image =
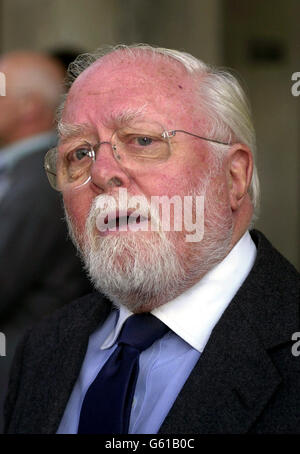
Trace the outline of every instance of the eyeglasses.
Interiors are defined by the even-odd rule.
[[[203,137],[180,129],[176,130],[166,131],[162,126],[157,123],[141,122],[143,123],[135,123],[134,126],[128,126],[117,129],[113,134],[109,142],[103,141],[93,145],[83,140],[81,144],[62,153],[58,153],[58,148],[53,148],[46,152],[44,166],[51,186],[58,191],[63,191],[67,189],[75,189],[85,184],[90,180],[92,167],[97,158],[101,145],[108,144],[116,161],[126,170],[139,174],[151,171],[156,166],[167,161],[172,153],[172,145],[174,145],[174,137],[179,133],[183,133],[196,138],[223,145],[230,145],[230,143]]]

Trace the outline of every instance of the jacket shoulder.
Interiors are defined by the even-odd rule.
[[[257,256],[254,265],[245,281],[237,293],[232,304],[239,307],[261,339],[267,348],[273,347],[281,343],[290,341],[292,333],[299,330],[299,309],[300,287],[300,275],[293,265],[273,246],[261,232],[254,230],[250,232],[253,240],[257,248]]]
[[[253,240],[257,248],[257,257],[250,275],[260,276],[259,281],[263,281],[264,285],[268,285],[274,289],[286,291],[287,289],[291,290],[293,294],[298,290],[299,292],[300,275],[294,266],[282,255],[260,231],[256,230],[252,230],[250,233]]]
[[[77,299],[65,305],[43,319],[30,330],[30,335],[26,338],[32,342],[41,342],[45,347],[49,343],[48,348],[56,344],[76,330],[92,332],[100,322],[106,318],[111,309],[111,304],[104,296],[97,292],[92,292]]]

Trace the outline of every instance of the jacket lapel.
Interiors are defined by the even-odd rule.
[[[267,353],[246,320],[242,318],[237,319],[231,307],[215,328],[207,345],[196,366],[188,379],[160,430],[161,433],[244,433],[248,432],[280,383],[280,378]]]
[[[281,376],[271,361],[272,349],[291,341],[291,333],[298,331],[299,318],[296,291],[294,295],[286,282],[287,270],[292,274],[297,274],[288,263],[272,246],[261,233],[254,230],[251,235],[257,246],[257,257],[251,272],[215,327],[201,357],[186,382],[160,429],[160,433],[242,433],[249,432],[273,395],[281,381]]]
[[[60,345],[58,348],[59,354],[55,356],[55,370],[54,379],[48,394],[49,415],[52,415],[51,420],[45,421],[50,433],[56,432],[67,404],[69,398],[79,374],[87,348],[90,334],[106,319],[111,309],[111,303],[107,302],[102,298],[99,298],[99,294],[95,293],[92,299],[89,303],[91,306],[87,314],[76,318],[71,324],[69,320],[64,320],[61,322],[60,331],[62,333]]]
[[[31,385],[25,402],[22,402],[22,413],[21,424],[18,428],[18,433],[56,433],[74,385],[78,377],[86,351],[90,334],[105,320],[111,309],[111,304],[98,294],[94,293],[78,300],[70,305],[70,310],[64,313],[64,317],[60,319],[60,323],[46,340],[49,354],[45,360],[43,356],[39,358],[35,357],[34,375],[30,380]],[[26,427],[21,425],[26,421]]]

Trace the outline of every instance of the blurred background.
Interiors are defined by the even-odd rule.
[[[300,265],[299,218],[300,196],[299,186],[300,148],[300,98],[291,95],[292,74],[300,70],[300,0],[294,0],[90,0],[0,0],[0,53],[20,49],[28,49],[59,53],[90,51],[104,44],[143,42],[187,51],[209,63],[227,67],[240,77],[250,97],[258,139],[258,164],[262,193],[260,218],[257,225],[283,254],[299,269]]]
[[[250,98],[257,133],[258,151],[258,167],[261,185],[261,213],[256,225],[285,256],[300,270],[300,181],[299,177],[300,163],[300,96],[292,96],[292,73],[300,72],[300,0],[93,0],[0,0],[0,54],[17,50],[41,51],[58,57],[66,64],[80,53],[93,50],[105,44],[132,43],[142,42],[187,51],[208,63],[225,67],[238,76]],[[8,372],[14,349],[21,332],[10,334],[7,323],[11,323],[16,332],[16,319],[6,320],[0,312],[0,330],[7,335],[7,356],[0,359],[0,433],[2,422],[2,408]],[[0,276],[4,279],[7,268],[5,264]],[[7,113],[0,110],[1,117]],[[21,328],[26,327],[23,319]]]

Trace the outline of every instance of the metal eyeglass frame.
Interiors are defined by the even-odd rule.
[[[168,131],[164,131],[162,134],[162,137],[166,138],[170,138],[175,136],[177,132],[185,133],[186,134],[194,137],[199,138],[203,140],[227,146],[232,145],[230,142],[224,142],[214,139],[206,138],[184,130],[172,130]]]
[[[170,139],[170,138],[175,136],[177,132],[180,132],[191,136],[197,138],[210,142],[216,143],[221,145],[228,146],[232,145],[233,144],[229,142],[225,142],[214,139],[212,139],[201,136],[195,134],[184,130],[178,129],[179,130],[175,130],[163,131],[161,135],[164,139]],[[87,143],[91,148],[90,154],[89,155],[92,159],[94,162],[96,157],[96,153],[94,149],[96,147],[100,148],[101,145],[106,143],[111,145],[112,151],[117,153],[116,158],[120,160],[120,156],[118,154],[117,149],[115,144],[114,146],[111,142],[105,141],[103,142],[98,142],[98,143],[94,145]],[[91,176],[89,176],[86,181],[75,188],[75,189],[81,187],[87,183],[91,178]],[[51,171],[45,167],[46,174],[47,173],[49,173],[55,176],[57,176],[57,174]],[[57,151],[57,147],[55,147],[56,149]]]

